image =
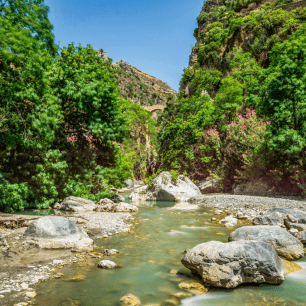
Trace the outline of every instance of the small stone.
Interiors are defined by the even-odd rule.
[[[24,290],[28,289],[29,285],[24,282],[19,286],[21,286],[23,290]]]
[[[216,221],[216,218],[211,218],[211,221]]]
[[[0,298],[4,298],[4,295],[0,295]]]
[[[116,249],[105,249],[103,253],[103,254],[107,256],[111,256],[116,254],[120,252]]]
[[[206,287],[202,284],[197,282],[183,282],[179,284],[179,287],[182,289],[189,291],[193,293],[200,294],[204,294],[208,292],[208,288]]]
[[[9,289],[4,290],[0,291],[0,294],[7,293],[11,293],[11,290]]]
[[[60,278],[65,275],[62,273],[56,273],[54,276],[54,278]]]
[[[120,304],[123,306],[140,306],[141,303],[139,298],[136,296],[132,294],[130,294],[123,296],[120,300]]]
[[[103,260],[98,263],[98,267],[106,269],[110,269],[118,267],[117,266],[113,261],[107,260]]]
[[[26,297],[31,298],[35,298],[37,295],[35,291],[28,291],[30,292],[26,292],[25,295]]]
[[[193,294],[190,292],[179,292],[175,294],[172,295],[180,299],[185,299],[183,298],[191,297]]]
[[[30,305],[26,302],[23,302],[19,303],[13,305],[15,306],[26,306]]]
[[[61,260],[53,260],[53,264],[56,265],[64,265],[65,263],[65,261]]]
[[[163,304],[168,305],[173,305],[175,306],[179,304],[179,300],[177,298],[173,297],[170,299],[165,300]]]
[[[222,214],[222,210],[215,210],[214,214],[217,215],[218,215]]]
[[[171,270],[170,271],[169,273],[173,275],[176,275],[178,272],[178,270],[173,270],[175,269]]]

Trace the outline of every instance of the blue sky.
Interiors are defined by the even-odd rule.
[[[192,33],[197,26],[196,18],[199,14],[204,0],[153,0],[149,1],[137,0],[130,1],[116,0],[44,0],[50,8],[49,18],[54,27],[55,43],[59,42],[61,47],[66,46],[72,42],[85,46],[90,43],[94,49],[102,48],[113,61],[117,62],[122,59],[141,70],[166,82],[174,89],[178,90],[183,69],[188,66],[189,56],[195,41]]]

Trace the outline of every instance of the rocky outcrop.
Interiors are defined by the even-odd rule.
[[[101,200],[97,203],[97,205],[95,209],[96,212],[137,212],[138,210],[137,206],[125,203],[126,202],[116,203],[115,203],[111,200],[106,198]]]
[[[302,242],[300,243],[306,244],[306,231],[301,231],[303,232],[299,232],[297,235],[297,239],[300,241]]]
[[[31,238],[41,248],[55,249],[64,248],[69,248],[75,251],[93,251],[93,240],[89,238],[87,234],[72,221],[63,217],[53,216],[48,216],[46,217],[42,217],[30,224],[24,233],[24,237]]]
[[[237,241],[226,243],[215,241],[212,241],[200,244],[193,248],[187,251],[182,260],[183,265],[191,270],[193,274],[199,275],[205,284],[219,287],[230,288],[234,288],[243,283],[258,283],[281,284],[284,280],[286,272],[285,267],[275,250],[270,244],[262,241]]]
[[[264,226],[247,226],[239,228],[230,234],[228,241],[235,241],[250,240],[263,241],[268,243],[274,247],[279,256],[281,256],[290,261],[299,259],[304,256],[304,251],[302,243],[294,237],[284,229],[278,226]]]
[[[66,198],[59,204],[57,203],[55,208],[58,209],[70,211],[78,212],[93,211],[96,207],[96,205],[93,201],[78,197],[71,196]]]

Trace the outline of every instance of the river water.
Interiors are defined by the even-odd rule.
[[[169,299],[173,299],[173,294],[184,291],[179,288],[179,283],[185,281],[196,280],[180,261],[184,255],[184,250],[189,249],[200,243],[215,240],[226,242],[229,234],[236,228],[245,225],[241,220],[233,230],[223,227],[216,222],[210,222],[213,210],[209,208],[187,211],[176,209],[175,203],[169,202],[144,202],[139,205],[139,213],[135,215],[134,226],[132,232],[97,240],[94,242],[98,247],[95,251],[101,252],[107,248],[116,248],[121,253],[108,257],[104,256],[100,259],[92,259],[90,263],[77,264],[69,268],[64,268],[60,272],[64,273],[64,277],[39,284],[36,288],[38,295],[35,301],[37,305],[52,306],[77,305],[92,306],[116,306],[122,296],[130,293],[139,297],[143,305],[171,305]],[[305,268],[301,271],[289,274],[283,284],[279,286],[262,285],[256,286],[242,286],[234,290],[216,289],[211,289],[208,294],[193,296],[177,302],[181,306],[216,305],[232,306],[245,305],[306,305],[306,260],[302,259],[298,263]],[[120,268],[109,270],[97,268],[97,262],[102,259],[109,259],[120,265]],[[76,276],[78,281],[68,280]],[[176,274],[170,270],[177,270]],[[225,213],[219,217],[225,217]]]

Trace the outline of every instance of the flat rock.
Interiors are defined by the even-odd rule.
[[[103,260],[99,262],[98,265],[99,268],[110,269],[116,268],[117,266],[113,261],[107,260]]]
[[[199,275],[205,284],[219,287],[234,288],[243,283],[258,283],[281,284],[284,280],[286,272],[285,267],[275,250],[271,245],[263,241],[250,241],[236,241],[227,243],[223,243],[218,241],[212,241],[200,244],[193,248],[187,251],[182,260],[183,265],[191,270],[193,274]]]
[[[57,216],[47,216],[38,219],[29,225],[24,233],[24,237],[33,239],[35,243],[37,243],[40,248],[58,249],[59,248],[71,248],[76,251],[91,251],[93,248],[93,243],[92,239],[88,238],[88,235],[72,221],[66,218]]]
[[[247,226],[239,228],[230,234],[228,241],[235,241],[250,240],[263,241],[268,243],[274,247],[279,256],[281,256],[288,260],[296,260],[302,258],[304,254],[303,246],[301,242],[290,234],[284,229],[278,226],[269,226],[262,225],[258,226]]]
[[[96,208],[96,204],[93,201],[78,197],[71,196],[66,198],[60,204],[60,209],[70,211],[81,212],[88,211],[92,211]]]

